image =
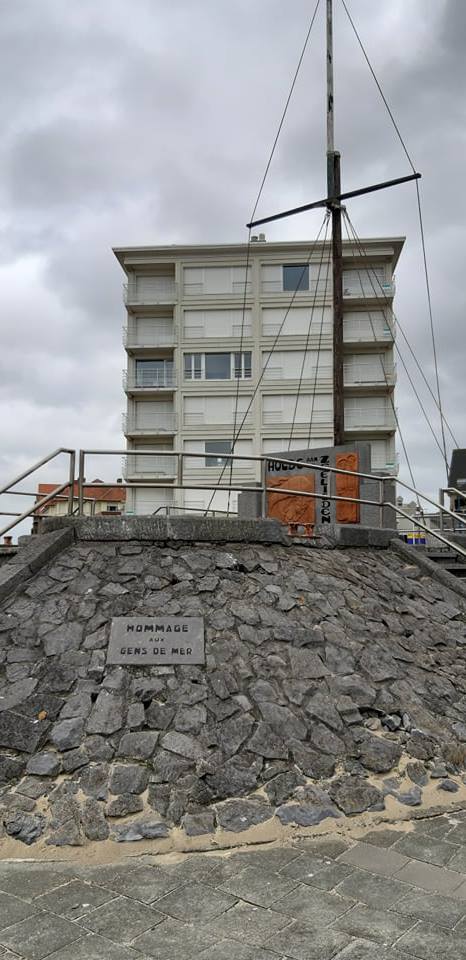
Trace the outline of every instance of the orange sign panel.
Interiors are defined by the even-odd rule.
[[[302,497],[292,494],[269,492],[267,496],[267,516],[276,519],[285,524],[314,524],[316,514],[315,501],[314,497]],[[282,490],[302,491],[308,493],[315,493],[315,479],[314,474],[294,474],[277,478],[267,477],[267,486]]]
[[[335,496],[352,497],[360,498],[360,488],[359,477],[335,473]],[[352,503],[348,501],[336,501],[336,523],[360,523],[360,505],[357,503]],[[350,471],[359,471],[359,455],[355,452],[349,453],[336,453],[335,467]]]

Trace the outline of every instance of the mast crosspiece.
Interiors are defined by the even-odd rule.
[[[248,229],[321,207],[326,207],[331,214],[332,224],[333,325],[333,376],[334,446],[343,444],[345,439],[344,422],[343,355],[343,282],[342,227],[342,201],[351,198],[371,193],[420,178],[422,174],[415,172],[410,175],[382,182],[348,192],[341,193],[341,177],[340,154],[334,147],[334,90],[333,67],[333,0],[326,0],[326,74],[327,78],[326,93],[327,125],[327,198],[289,209],[267,217],[253,220],[246,225]]]

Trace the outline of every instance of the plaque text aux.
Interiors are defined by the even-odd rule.
[[[107,654],[107,663],[112,664],[138,665],[189,664],[201,664],[205,662],[204,639],[204,622],[202,617],[118,617],[112,619],[110,639]]]

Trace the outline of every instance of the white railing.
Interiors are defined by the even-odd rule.
[[[263,410],[262,419],[263,425],[269,425],[280,424],[291,425],[292,421],[292,412],[280,410]],[[330,429],[333,430],[333,416],[331,411],[314,410],[312,416],[312,424],[328,424]],[[309,426],[310,410],[306,420],[295,419],[296,427],[302,426],[303,427]]]
[[[394,327],[390,322],[374,320],[371,326],[370,322],[352,321],[343,321],[343,334],[344,342],[392,342],[395,338],[395,331]]]
[[[280,334],[281,337],[292,337],[304,339],[308,336],[308,331],[301,330],[301,331],[287,329],[286,323],[268,321],[263,323],[262,332],[262,337],[276,336]],[[322,325],[318,316],[312,320],[310,332],[310,336],[316,338],[321,336],[327,336],[331,334],[333,329],[332,324],[324,320]]]
[[[282,279],[272,280],[261,280],[261,292],[264,294],[283,294],[290,298],[300,297],[299,298],[314,296],[315,294],[330,296],[332,291],[332,280],[329,274],[327,281],[325,279],[317,281],[310,280],[310,284],[308,289],[288,290],[284,290]]]
[[[151,305],[159,303],[171,303],[177,300],[177,285],[173,279],[169,277],[162,277],[158,278],[145,278],[142,280],[131,280],[127,283],[123,285],[124,301],[127,304],[140,304]]]
[[[207,425],[214,427],[221,426],[231,426],[234,421],[234,409],[229,414],[225,416],[223,420],[218,419],[218,417],[214,420],[210,414],[205,412],[191,413],[184,412],[184,426]],[[238,425],[249,426],[252,422],[252,415],[248,414],[244,420],[245,413],[238,410],[236,418]]]
[[[173,479],[176,475],[176,469],[177,461],[176,457],[168,455],[164,456],[151,454],[147,454],[137,457],[130,454],[125,458],[124,465],[124,476],[148,476],[154,478],[168,478]]]
[[[306,381],[324,380],[333,378],[333,369],[331,365],[320,363],[318,367],[313,367],[304,371],[302,379]],[[300,379],[300,372],[296,372],[284,371],[284,367],[272,366],[269,364],[265,369],[263,375],[263,379],[268,380],[281,380],[285,377],[287,381]]]
[[[134,375],[128,374],[127,371],[123,371],[123,388],[126,390],[148,390],[171,389],[176,388],[176,376],[174,372],[147,373]]]
[[[367,279],[360,284],[356,282],[347,285],[343,284],[343,297],[346,299],[359,299],[372,298],[379,299],[392,298],[395,293],[395,282],[390,282],[380,281],[375,277],[372,282]]]
[[[166,414],[156,416],[150,425],[140,425],[135,419],[124,414],[122,418],[123,430],[124,434],[150,435],[154,435],[166,433],[172,433],[176,432],[176,420],[175,415]]]
[[[153,330],[148,333],[142,333],[136,328],[123,326],[123,343],[125,347],[150,347],[172,346],[176,343],[177,337],[177,329],[175,325],[158,325],[154,322]]]
[[[392,413],[387,412],[384,416],[377,419],[371,413],[364,410],[355,410],[345,411],[345,430],[373,430],[374,432],[382,430],[394,430],[396,427],[396,422]]]
[[[387,365],[382,368],[380,364],[376,367],[371,369],[366,365],[363,364],[359,365],[344,365],[344,386],[368,386],[375,385],[379,386],[392,385],[396,382],[396,370],[395,365]]]
[[[229,296],[233,295],[238,296],[247,293],[251,293],[252,287],[251,281],[233,281],[229,289],[218,291],[212,291],[206,288],[206,284],[202,282],[184,282],[183,287],[184,298],[201,296],[216,297]]]

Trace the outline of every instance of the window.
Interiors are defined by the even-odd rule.
[[[237,379],[251,378],[252,372],[252,354],[250,350],[245,352],[238,352],[234,354],[234,378]]]
[[[305,264],[299,264],[295,265],[283,265],[283,291],[292,291],[309,290],[309,265]]]
[[[160,359],[154,359],[150,360],[136,360],[136,385],[139,387],[170,386],[173,382],[173,362]]]
[[[231,359],[229,353],[205,353],[205,380],[223,380],[230,379],[231,375]]]
[[[106,512],[118,512],[118,505],[110,504],[106,506]]]
[[[202,379],[202,359],[203,355],[200,353],[188,353],[184,355],[184,375],[185,379]]]
[[[230,454],[232,451],[232,445],[230,440],[214,440],[205,442],[205,451],[206,455],[205,460],[205,467],[222,466],[230,462],[221,454]],[[207,454],[213,454],[213,456],[207,456]]]
[[[250,379],[252,375],[252,355],[251,351],[234,353],[188,353],[184,355],[184,376],[186,380],[200,379],[211,380]]]

